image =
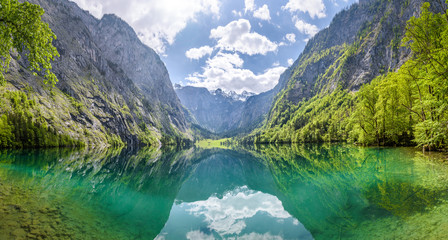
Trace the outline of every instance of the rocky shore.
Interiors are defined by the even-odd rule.
[[[33,189],[23,189],[7,184],[0,179],[0,239],[70,239],[73,234],[70,229],[67,229],[62,222],[64,218],[60,206],[53,206],[38,198],[36,199],[33,193]]]

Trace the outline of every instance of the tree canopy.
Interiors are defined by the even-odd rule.
[[[296,105],[285,103],[280,106],[282,111],[278,118],[271,120],[272,124],[256,132],[241,141],[262,143],[293,142],[316,142],[349,141],[367,145],[415,145],[432,150],[448,149],[448,0],[445,4],[432,2],[434,6],[427,2],[422,5],[420,16],[410,18],[407,23],[405,34],[402,40],[402,45],[412,50],[412,57],[405,62],[400,68],[378,76],[369,83],[362,86],[358,92],[349,93],[345,90],[340,88],[329,94],[318,95],[311,99]],[[431,9],[437,10],[432,13]]]
[[[53,33],[48,24],[42,21],[41,17],[45,12],[40,6],[26,2],[21,3],[16,0],[0,0],[0,84],[5,81],[4,73],[8,71],[11,58],[11,52],[16,51],[26,58],[29,63],[28,69],[34,72],[36,76],[38,72],[43,75],[45,84],[50,83],[54,85],[57,81],[55,74],[50,70],[52,69],[51,62],[54,58],[59,56],[57,49],[53,46],[52,42],[56,39],[56,35]]]

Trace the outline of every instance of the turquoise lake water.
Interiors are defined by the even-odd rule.
[[[446,155],[436,153],[424,154],[414,148],[363,148],[346,145],[316,145],[282,146],[267,145],[234,150],[216,149],[151,150],[143,149],[138,151],[120,150],[96,151],[60,149],[42,150],[0,151],[0,239],[360,239],[448,239],[448,167]]]

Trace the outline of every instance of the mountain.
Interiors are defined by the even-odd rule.
[[[244,91],[240,94],[239,94],[234,91],[231,91],[227,93],[224,92],[222,93],[236,101],[245,101],[250,97],[256,95],[255,93]],[[216,95],[217,94],[216,91],[223,91],[220,89],[216,89],[218,90],[212,91],[212,94]]]
[[[273,89],[267,92],[257,95],[247,92],[239,94],[232,92],[227,93],[220,89],[210,91],[205,88],[186,86],[181,86],[176,83],[175,90],[181,102],[193,117],[195,122],[208,130],[218,134],[224,137],[230,137],[250,132],[261,124],[267,115],[272,100],[279,88]]]
[[[400,47],[401,38],[404,34],[406,23],[412,16],[416,15],[421,5],[421,1],[415,0],[384,1],[380,0],[366,0],[353,5],[348,9],[341,12],[336,15],[329,26],[310,39],[303,52],[292,66],[287,86],[282,90],[280,102],[287,101],[296,104],[304,99],[309,99],[318,94],[332,92],[339,87],[353,91],[358,90],[363,84],[368,83],[379,74],[399,68],[409,57],[410,49]]]
[[[179,86],[176,86],[175,90],[181,102],[189,111],[194,117],[198,124],[207,129],[216,133],[220,133],[232,130],[237,126],[240,118],[242,106],[244,105],[244,102],[240,100],[236,100],[221,90],[221,89],[211,92],[204,88],[200,88],[188,86],[183,87]]]
[[[171,143],[185,139],[191,139],[189,127],[180,102],[173,88],[165,65],[154,51],[142,43],[129,25],[115,15],[106,15],[101,19],[97,19],[68,0],[30,0],[29,2],[40,5],[45,11],[43,21],[47,22],[58,38],[53,43],[61,55],[52,63],[53,71],[59,80],[55,87],[44,85],[40,77],[33,76],[27,69],[26,59],[16,56],[6,77],[7,81],[6,85],[0,87],[1,102],[0,113],[6,113],[0,123],[9,126],[10,130],[2,133],[5,137],[4,146],[49,146],[72,145],[143,144],[159,145],[160,141]],[[15,99],[27,104],[14,104]],[[19,126],[17,122],[21,122],[28,127]]]
[[[365,84],[371,82],[375,77],[398,68],[410,57],[411,51],[399,45],[404,34],[407,20],[418,13],[422,2],[417,0],[411,1],[396,1],[364,0],[337,14],[328,28],[324,29],[310,39],[303,52],[290,68],[283,73],[276,87],[268,92],[249,97],[246,101],[239,103],[227,103],[224,108],[222,102],[216,102],[206,89],[194,91],[191,87],[176,90],[182,103],[195,117],[198,122],[210,130],[221,133],[226,131],[231,136],[251,131],[255,128],[262,126],[265,120],[264,129],[273,132],[269,129],[277,129],[287,131],[284,127],[295,115],[305,114],[296,112],[300,106],[314,98],[320,98],[343,89],[349,92],[356,92]],[[310,120],[309,118],[300,123],[306,125]],[[271,136],[263,141],[271,142]],[[284,137],[291,139],[291,135]]]
[[[310,39],[304,50],[296,61],[284,74],[285,81],[274,99],[265,125],[242,140],[246,142],[305,142],[358,141],[362,143],[391,144],[412,144],[412,132],[415,127],[417,115],[413,115],[416,111],[414,101],[422,102],[412,84],[402,83],[399,90],[388,85],[381,85],[381,79],[388,78],[400,73],[400,68],[415,56],[408,45],[402,46],[402,40],[407,34],[406,27],[410,18],[421,14],[422,0],[399,0],[395,1],[375,0],[364,0],[337,14],[329,26]],[[447,6],[441,7],[439,3],[432,1],[431,12],[442,12]],[[429,86],[428,94],[434,99],[443,99],[443,96],[435,96],[432,89],[438,84]],[[414,71],[419,66],[415,65],[411,67]],[[367,91],[370,85],[375,90]],[[391,84],[396,84],[397,80],[391,80]],[[422,66],[429,61],[421,61]],[[427,110],[433,112],[435,117],[435,109]],[[436,48],[441,44],[435,43]],[[401,95],[408,91],[408,95]],[[426,135],[431,131],[426,131]]]

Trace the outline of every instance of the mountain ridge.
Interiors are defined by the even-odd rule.
[[[39,76],[35,77],[26,70],[26,59],[15,56],[10,69],[6,76],[7,84],[0,88],[3,103],[0,112],[10,114],[3,121],[13,129],[6,133],[12,140],[3,145],[10,146],[52,146],[71,145],[75,142],[82,145],[113,145],[118,144],[159,146],[162,142],[168,144],[192,140],[192,134],[183,112],[183,109],[170,81],[165,65],[154,51],[139,40],[134,30],[117,16],[108,14],[99,20],[78,7],[75,3],[65,0],[29,0],[30,3],[39,5],[46,11],[42,18],[58,37],[53,43],[61,55],[52,63],[53,71],[60,80],[54,88],[42,84]],[[56,140],[50,143],[42,140],[37,132],[49,132],[74,140],[70,143]],[[18,94],[23,101],[30,101],[34,104],[23,106],[16,106],[10,98]],[[30,122],[29,127],[18,134],[20,126],[15,126],[15,118],[21,119],[25,122]],[[37,130],[35,125],[43,126]]]
[[[230,111],[229,106],[223,107],[216,103],[204,106],[203,102],[214,101],[211,95],[216,94],[216,91],[211,91],[205,88],[187,86],[175,85],[175,89],[182,103],[190,112],[194,118],[193,122],[196,122],[211,131],[223,137],[230,137],[241,136],[249,133],[253,130],[263,125],[270,110],[274,98],[287,83],[290,71],[288,68],[284,73],[280,75],[278,83],[274,88],[259,94],[253,94],[249,93],[245,99],[239,103],[232,96],[229,105],[235,105],[232,109],[233,114],[220,114]],[[220,116],[219,119],[210,120],[214,116]],[[218,123],[219,127],[213,127]],[[224,94],[226,98],[229,94]],[[221,124],[228,124],[224,126]]]
[[[408,20],[420,14],[423,1],[415,0],[388,1],[382,0],[371,0],[353,5],[335,16],[328,28],[322,30],[309,40],[304,50],[299,57],[288,70],[287,82],[275,98],[264,126],[254,131],[248,136],[242,139],[243,142],[269,143],[276,142],[325,142],[354,140],[351,116],[359,99],[355,94],[375,79],[397,70],[412,57],[412,50],[400,44],[405,34]],[[409,145],[409,136],[404,135],[400,138]],[[438,7],[434,3],[433,10],[437,11]]]

